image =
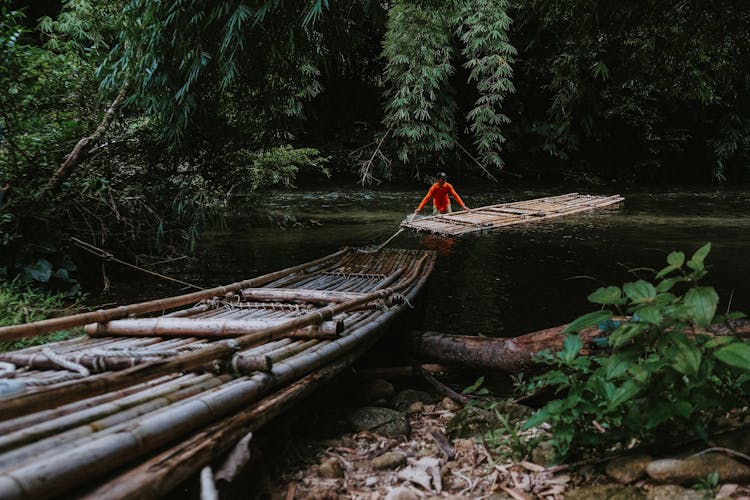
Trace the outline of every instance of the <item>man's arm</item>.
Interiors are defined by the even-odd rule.
[[[469,210],[469,209],[464,203],[458,194],[455,190],[451,184],[449,187],[449,193],[458,203],[464,210]]]
[[[414,212],[415,214],[422,210],[427,203],[434,194],[435,185],[434,185],[432,186],[431,186],[426,195]]]

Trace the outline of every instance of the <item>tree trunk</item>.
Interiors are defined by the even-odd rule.
[[[412,348],[415,355],[422,358],[441,363],[460,365],[473,368],[494,370],[509,373],[517,373],[525,370],[533,365],[532,360],[535,355],[545,349],[560,350],[566,335],[562,333],[566,325],[562,325],[513,338],[491,338],[472,336],[453,335],[436,332],[412,332]],[[595,327],[591,327],[579,332],[584,343],[583,354],[589,353],[592,339],[604,336],[604,332]]]
[[[556,351],[561,350],[566,336],[563,331],[567,325],[562,325],[512,338],[491,338],[448,334],[436,332],[412,332],[412,349],[415,355],[421,358],[441,363],[460,365],[473,368],[493,370],[509,373],[517,373],[528,369],[533,365],[532,360],[535,355],[545,349]],[[718,336],[746,336],[750,334],[750,319],[742,319],[710,325],[707,329],[696,329],[686,332],[690,335],[703,334]],[[583,345],[582,354],[589,354],[592,346],[592,339],[604,337],[605,333],[595,327],[590,327],[579,332]]]
[[[56,190],[72,171],[74,167],[81,163],[85,158],[88,152],[102,137],[108,129],[113,121],[117,110],[126,95],[128,86],[124,85],[115,99],[106,111],[101,122],[95,131],[89,136],[82,138],[76,145],[66,158],[62,164],[50,179],[40,194],[40,200],[44,199],[51,193]]]

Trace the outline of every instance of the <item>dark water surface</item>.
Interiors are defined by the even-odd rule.
[[[403,248],[430,248],[440,251],[437,267],[421,298],[427,303],[422,329],[506,337],[568,322],[576,316],[595,309],[585,297],[601,284],[617,284],[652,275],[647,271],[631,271],[635,268],[663,268],[667,253],[673,250],[683,250],[689,255],[708,240],[714,245],[707,262],[711,271],[704,282],[716,287],[724,309],[732,296],[732,309],[750,312],[750,217],[749,192],[721,190],[657,192],[620,191],[627,199],[616,207],[505,229],[490,234],[454,239],[443,239],[410,232],[401,233],[389,246]],[[228,218],[227,228],[206,232],[199,248],[199,257],[161,268],[162,272],[205,287],[223,284],[288,267],[329,254],[344,246],[380,244],[397,231],[400,221],[413,210],[425,192],[418,190],[373,189],[332,187],[271,194],[263,207],[280,216],[292,216],[301,224],[287,229],[276,227],[257,227],[257,217],[237,212]],[[566,189],[458,190],[468,205],[474,207],[565,193]],[[148,284],[150,277],[131,275],[141,289],[148,287],[150,296],[181,293],[169,283]],[[613,190],[587,190],[591,194],[618,194]],[[132,288],[125,283],[120,284],[121,290]],[[136,294],[134,288],[124,294]]]

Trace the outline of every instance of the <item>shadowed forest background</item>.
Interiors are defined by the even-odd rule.
[[[744,1],[638,1],[625,3],[539,0],[520,2],[501,0],[295,1],[263,0],[240,2],[117,0],[108,3],[85,0],[25,2],[2,0],[0,10],[0,277],[76,291],[70,235],[127,256],[167,254],[193,248],[203,226],[237,204],[260,205],[269,187],[291,188],[296,178],[360,179],[363,183],[413,182],[434,174],[437,167],[507,182],[571,182],[581,185],[619,183],[675,185],[683,183],[739,184],[747,177],[750,157],[750,11]]]

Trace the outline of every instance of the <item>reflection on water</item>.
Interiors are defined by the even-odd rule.
[[[732,296],[732,309],[750,311],[750,286],[748,282],[750,235],[749,193],[732,191],[678,192],[665,193],[619,192],[627,198],[621,206],[505,229],[491,234],[457,239],[439,238],[405,231],[389,245],[404,248],[431,248],[440,254],[433,277],[423,295],[426,306],[422,329],[494,336],[511,336],[563,323],[594,308],[584,298],[600,284],[618,284],[640,277],[649,278],[648,268],[661,269],[670,250],[682,250],[689,254],[708,240],[713,243],[706,283],[716,286],[724,308]],[[227,230],[208,233],[202,243],[199,257],[189,265],[162,269],[166,273],[207,287],[230,282],[290,266],[328,254],[344,246],[360,246],[381,243],[395,233],[401,220],[411,213],[423,195],[422,190],[356,189],[332,189],[273,194],[266,205],[271,211],[296,217],[305,227],[285,230],[273,227],[257,228],[253,217],[241,213],[230,216]],[[518,190],[498,192],[460,191],[465,201],[473,207],[565,193],[567,191]],[[152,285],[144,276],[130,276],[141,290],[148,287],[150,296],[178,292],[161,283]],[[609,191],[590,194],[616,194]]]

